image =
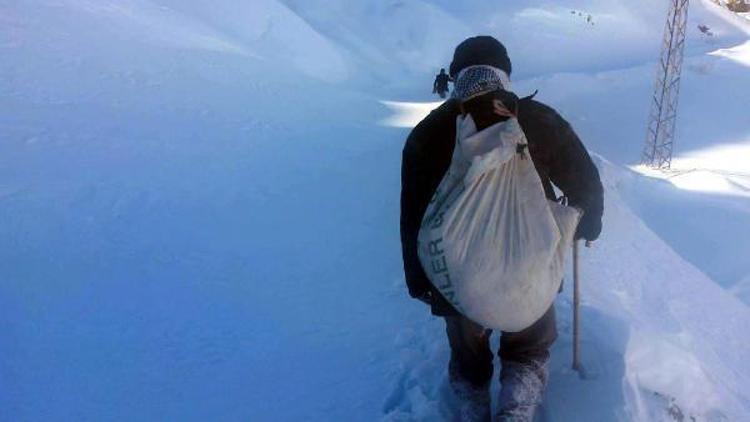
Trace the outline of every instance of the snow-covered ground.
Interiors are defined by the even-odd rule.
[[[0,0],[0,283],[0,420],[449,420],[445,370],[448,352],[441,322],[407,296],[401,271],[398,219],[400,149],[411,125],[436,104],[429,95],[433,73],[448,65],[454,44],[474,33],[491,33],[506,42],[514,62],[517,92],[540,91],[538,98],[561,110],[596,155],[607,189],[603,239],[583,253],[584,380],[570,370],[570,288],[558,300],[560,338],[553,351],[552,378],[541,419],[550,421],[661,420],[750,420],[750,370],[746,351],[750,343],[750,231],[749,164],[750,28],[747,19],[721,10],[710,1],[692,2],[674,174],[653,174],[636,167],[643,141],[653,73],[666,9],[650,0],[566,1],[351,1]],[[710,25],[714,37],[701,36],[697,24]]]

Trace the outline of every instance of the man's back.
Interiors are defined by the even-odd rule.
[[[435,294],[419,262],[416,250],[416,240],[425,209],[450,164],[455,143],[455,130],[456,118],[461,112],[458,100],[449,100],[433,111],[414,128],[407,141],[403,151],[402,174],[401,221],[402,250],[408,287],[411,295],[418,297],[429,291],[433,293],[433,314],[448,315],[456,313],[439,294]],[[568,123],[552,108],[529,97],[519,100],[518,118],[529,142],[529,151],[549,199],[556,199],[553,183],[565,194],[571,204],[584,209],[586,215],[582,225],[594,225],[585,229],[598,233],[603,206],[601,185],[597,170],[579,139]]]

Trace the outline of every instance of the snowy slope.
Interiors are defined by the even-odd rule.
[[[0,323],[7,328],[0,337],[1,420],[186,420],[267,418],[290,400],[298,403],[298,419],[321,401],[304,390],[334,396],[338,384],[318,377],[307,378],[300,355],[331,357],[315,364],[328,377],[342,378],[346,369],[358,369],[356,357],[375,342],[355,337],[363,322],[336,324],[339,313],[353,313],[336,299],[347,290],[334,268],[342,268],[338,261],[361,242],[363,232],[338,234],[337,227],[356,217],[377,218],[354,191],[308,189],[341,177],[372,184],[363,163],[371,144],[380,143],[378,132],[363,136],[362,129],[380,105],[355,93],[342,92],[332,97],[328,87],[285,67],[227,50],[206,49],[191,43],[204,35],[205,25],[167,13],[153,25],[163,31],[175,20],[180,35],[146,36],[140,23],[153,14],[153,4],[142,2],[104,22],[78,2],[4,3],[2,17],[13,24],[0,26],[4,41],[1,66],[0,135],[3,160],[0,169],[2,263],[0,290]],[[326,304],[297,290],[315,283],[331,300]],[[352,352],[336,356],[333,337],[359,345]],[[309,260],[305,251],[321,249],[318,238],[339,248]],[[342,121],[334,128],[311,124],[338,115]],[[358,210],[338,207],[342,193]],[[348,138],[360,140],[348,146],[337,141]],[[310,237],[311,223],[323,236]],[[359,288],[352,283],[349,297]],[[319,383],[332,384],[326,392]],[[357,390],[346,401],[353,404]]]
[[[561,72],[585,72],[609,70],[635,66],[654,59],[658,53],[668,3],[658,4],[650,0],[580,0],[561,2],[542,0],[500,2],[488,0],[461,2],[442,0],[388,0],[333,1],[317,0],[283,0],[287,5],[328,38],[336,41],[353,59],[362,76],[372,74],[379,75],[378,85],[393,86],[402,92],[410,85],[429,85],[422,82],[443,67],[448,67],[454,46],[467,37],[481,33],[490,33],[503,40],[513,59],[516,76],[522,78]],[[693,2],[689,16],[689,46],[693,53],[705,52],[713,49],[697,29],[698,24],[709,26],[714,34],[711,44],[733,45],[744,39],[749,31],[741,19],[717,8],[710,0]]]
[[[0,0],[0,219],[0,325],[0,420],[431,420],[446,416],[444,372],[448,352],[440,322],[405,296],[397,232],[400,150],[409,128],[397,126],[383,100],[428,102],[431,73],[448,62],[455,42],[479,30],[501,36],[514,56],[521,94],[540,88],[540,99],[559,108],[596,152],[607,183],[606,230],[601,241],[584,255],[584,361],[589,377],[581,381],[567,369],[570,346],[570,288],[559,298],[560,339],[554,349],[553,375],[544,413],[546,420],[671,420],[677,410],[698,420],[743,420],[750,411],[750,369],[743,359],[748,342],[747,254],[748,198],[709,191],[685,191],[679,184],[646,178],[624,167],[637,161],[663,12],[646,1],[571,1],[560,7],[547,2],[333,1],[261,0],[243,3],[158,0]],[[714,157],[717,146],[740,158],[749,135],[741,117],[749,95],[735,88],[749,77],[741,45],[747,41],[744,23],[704,2],[695,2],[690,24],[707,23],[717,35],[706,41],[692,30],[680,137],[685,157]],[[593,26],[568,9],[593,14]],[[556,55],[538,55],[554,43]]]

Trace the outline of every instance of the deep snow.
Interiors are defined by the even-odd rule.
[[[467,35],[489,31],[506,41],[516,67],[516,91],[526,94],[540,89],[539,99],[559,108],[595,152],[607,186],[605,232],[594,248],[584,251],[584,379],[570,371],[570,288],[558,300],[560,338],[555,349],[543,420],[672,420],[678,412],[702,420],[745,420],[750,412],[750,366],[746,363],[750,294],[750,206],[747,196],[748,91],[748,24],[706,2],[693,2],[678,137],[678,162],[691,172],[666,179],[631,170],[640,153],[664,11],[649,1],[492,2],[255,0],[247,3],[156,0],[0,0],[0,217],[0,324],[0,420],[433,420],[447,417],[445,374],[447,350],[442,323],[405,295],[397,230],[400,150],[411,123],[429,108],[432,73],[448,63],[454,45]],[[694,27],[707,23],[716,35],[706,40]],[[593,26],[572,11],[593,15]]]

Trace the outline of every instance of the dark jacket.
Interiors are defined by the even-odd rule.
[[[448,84],[451,80],[450,75],[443,73],[437,74],[433,86],[433,92],[439,93],[446,92],[449,90]]]
[[[458,100],[449,100],[433,111],[412,130],[403,149],[402,167],[401,218],[401,237],[405,276],[410,295],[416,298],[431,297],[433,313],[437,315],[451,315],[457,313],[430,283],[419,261],[417,250],[417,237],[424,213],[430,200],[448,168],[451,160],[455,141],[456,117],[461,113]],[[552,184],[558,187],[568,199],[570,205],[583,209],[584,213],[576,237],[595,241],[601,230],[601,219],[603,211],[603,191],[598,171],[582,143],[569,124],[553,109],[529,97],[518,101],[518,118],[527,138],[531,156],[548,198],[557,200]]]

